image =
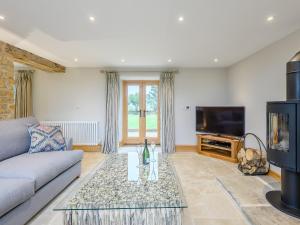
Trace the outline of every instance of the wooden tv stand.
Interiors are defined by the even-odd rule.
[[[237,158],[237,154],[240,149],[241,149],[242,145],[242,143],[239,144],[239,139],[231,137],[222,136],[206,134],[197,134],[197,140],[198,144],[197,145],[198,153],[201,154],[212,157],[220,159],[229,161],[234,163],[238,162]]]

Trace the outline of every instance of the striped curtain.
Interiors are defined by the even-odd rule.
[[[118,121],[119,113],[119,99],[120,91],[119,76],[120,75],[115,72],[106,72],[106,111],[105,126],[105,130],[103,146],[103,153],[108,154],[112,153],[116,153],[118,149],[119,136],[118,133],[119,132],[118,125],[119,119]]]
[[[163,153],[171,153],[175,152],[175,128],[174,105],[174,73],[172,72],[163,72],[160,76],[160,97],[161,129],[161,148]]]
[[[18,118],[28,117],[33,115],[33,111],[32,90],[32,78],[34,71],[30,70],[18,70],[15,76],[15,117]]]

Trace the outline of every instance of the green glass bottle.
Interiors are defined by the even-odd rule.
[[[147,144],[147,139],[145,139],[145,144],[143,152],[143,164],[146,165],[150,163],[150,155]]]

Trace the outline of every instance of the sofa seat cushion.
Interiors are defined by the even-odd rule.
[[[44,152],[32,154],[27,153],[5,160],[0,163],[0,177],[13,178],[25,178],[33,180],[35,183],[35,190],[37,190],[71,167],[77,163],[82,160],[83,152],[80,150],[76,150],[72,151],[66,151]]]
[[[11,210],[12,209],[26,201],[31,198],[34,194],[35,193],[34,188],[34,181],[28,179],[10,178],[0,178],[0,217]]]

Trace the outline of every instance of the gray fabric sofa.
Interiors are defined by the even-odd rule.
[[[73,151],[47,152],[29,154],[28,152],[30,145],[30,137],[27,129],[29,125],[39,123],[35,118],[31,117],[22,119],[6,121],[0,121],[0,225],[22,225],[29,221],[34,215],[46,205],[69,184],[76,178],[80,176],[81,168],[81,161],[83,156],[83,152],[79,150]],[[68,149],[71,149],[71,142],[68,142]]]

